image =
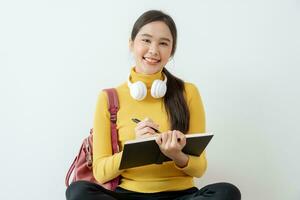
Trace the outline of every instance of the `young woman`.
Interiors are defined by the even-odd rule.
[[[83,181],[73,182],[66,192],[67,200],[134,199],[150,200],[155,199],[172,199],[181,200],[185,199],[214,200],[238,200],[242,197],[237,187],[228,183],[218,183],[206,186],[200,190],[194,185],[193,178],[202,176],[206,169],[207,163],[204,152],[200,157],[187,155],[182,152],[185,142],[185,134],[205,133],[205,115],[200,95],[196,86],[190,83],[185,82],[171,74],[165,67],[169,60],[174,54],[176,49],[177,35],[175,23],[169,15],[157,10],[150,10],[141,15],[134,24],[129,43],[130,50],[134,57],[136,64],[132,67],[127,81],[116,88],[118,94],[120,107],[117,116],[117,124],[121,151],[125,141],[137,138],[142,138],[152,136],[157,133],[153,129],[159,129],[162,133],[157,135],[156,141],[164,155],[173,160],[159,165],[155,164],[123,170],[119,170],[122,152],[112,155],[110,134],[110,121],[106,93],[100,93],[96,108],[94,126],[93,172],[95,177],[100,183],[104,183],[120,175],[122,176],[120,183],[115,192],[109,191],[96,184]],[[132,118],[145,119],[136,124],[132,122]]]

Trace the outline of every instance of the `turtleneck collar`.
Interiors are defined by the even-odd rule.
[[[149,74],[151,75],[138,73],[135,71],[135,67],[133,67],[131,68],[130,77],[130,81],[133,83],[139,81],[141,81],[145,83],[148,89],[149,88],[150,88],[153,82],[153,81],[158,79],[163,80],[163,76],[162,69],[158,72],[154,74]]]

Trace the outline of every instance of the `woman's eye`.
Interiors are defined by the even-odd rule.
[[[159,43],[164,46],[168,46],[168,43],[162,42],[163,43]]]
[[[143,39],[141,40],[147,43],[149,43],[152,42],[148,39]]]

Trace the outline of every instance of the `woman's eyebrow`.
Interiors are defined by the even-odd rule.
[[[143,36],[152,38],[152,35],[145,33],[140,35]],[[172,41],[168,38],[163,37],[161,38],[160,39],[160,40],[164,40],[170,42]]]
[[[152,35],[145,33],[143,34],[141,34],[141,36],[150,37],[152,38]]]

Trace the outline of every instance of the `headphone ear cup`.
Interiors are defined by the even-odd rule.
[[[146,86],[143,82],[139,81],[136,82],[131,84],[129,88],[130,90],[130,94],[134,99],[139,101],[143,100],[146,96],[147,94],[147,90]]]
[[[165,82],[161,80],[156,80],[152,83],[151,90],[151,96],[155,98],[160,98],[164,96],[167,90],[167,87]]]

